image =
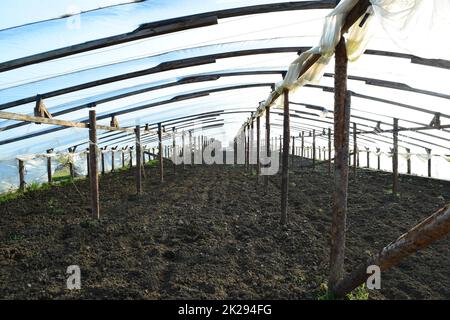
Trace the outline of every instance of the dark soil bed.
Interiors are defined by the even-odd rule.
[[[333,184],[324,169],[297,171],[290,177],[289,212],[289,226],[285,229],[279,227],[279,176],[271,177],[266,196],[262,182],[257,186],[256,177],[245,172],[243,166],[211,166],[179,167],[175,177],[171,166],[166,169],[166,182],[160,186],[157,168],[146,168],[147,178],[144,182],[144,194],[140,197],[135,196],[134,171],[129,171],[106,175],[100,180],[101,222],[92,221],[89,210],[89,181],[77,181],[76,185],[54,186],[49,190],[26,193],[22,198],[0,205],[0,299],[198,299],[316,299],[321,295],[320,286],[326,281],[328,272],[330,213]],[[390,191],[390,174],[360,170],[356,181],[350,180],[346,267],[349,271],[367,256],[376,252],[450,200],[450,182],[402,176],[400,182],[400,196],[393,196]],[[370,292],[371,299],[450,299],[450,236],[407,259],[398,266],[382,274],[382,291]],[[82,291],[66,290],[66,267],[78,264],[81,269]]]

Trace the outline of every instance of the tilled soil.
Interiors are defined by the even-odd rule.
[[[279,227],[280,175],[271,177],[268,188],[252,174],[246,173],[242,166],[179,166],[176,175],[167,163],[165,183],[160,185],[157,168],[146,168],[147,177],[144,181],[144,195],[135,196],[134,170],[105,175],[100,182],[101,218],[99,222],[92,219],[89,210],[89,181],[77,181],[75,185],[54,186],[49,190],[26,193],[22,198],[0,205],[0,298],[8,299],[317,299],[321,294],[320,286],[328,279],[329,237],[333,183],[324,168],[299,170],[297,162],[290,177],[289,224],[287,228]],[[391,177],[388,173],[360,170],[356,180],[350,178],[346,265],[347,271],[450,201],[450,182],[403,176],[400,180],[400,196],[389,193]],[[382,290],[369,292],[372,299],[450,299],[450,236],[405,260],[398,266],[382,274]],[[71,265],[81,266],[82,288],[79,292],[66,290],[66,268]]]

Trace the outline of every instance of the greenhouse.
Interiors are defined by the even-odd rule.
[[[0,280],[0,298],[5,299],[377,299],[450,299],[450,106],[450,43],[445,40],[450,29],[450,3],[445,0],[349,0],[281,1],[112,0],[4,1],[0,15]],[[82,277],[71,284],[71,270]]]

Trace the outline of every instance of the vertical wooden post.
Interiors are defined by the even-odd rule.
[[[72,162],[73,159],[72,159],[71,155],[73,152],[72,148],[68,148],[70,149],[68,150],[70,155],[69,156],[69,168],[70,178],[73,179],[74,179],[74,166]]]
[[[185,133],[183,130],[182,135],[182,143],[181,154],[183,161],[183,171],[185,168],[185,154],[186,150],[185,143]]]
[[[163,183],[164,181],[163,159],[163,153],[162,134],[162,126],[160,122],[158,125],[158,132],[159,150],[159,164],[160,178],[160,182]]]
[[[86,149],[86,150],[87,170],[87,177],[90,177],[90,161],[89,148]]]
[[[266,127],[265,125],[266,131],[266,153],[267,157],[270,157],[271,155],[271,147],[270,143],[271,139],[270,122],[270,106],[266,106],[265,110],[266,118],[265,116],[266,123]],[[269,183],[269,179],[268,175],[265,175],[264,180],[264,182],[266,187],[266,191],[267,193],[267,188]]]
[[[313,169],[314,171],[315,169],[316,152],[316,136],[315,129],[313,129],[312,137],[313,137],[312,155]]]
[[[366,164],[368,165],[365,167],[370,168],[370,148],[366,147],[366,152],[367,160]]]
[[[142,192],[142,159],[141,138],[140,127],[139,125],[135,127],[136,145],[136,191],[139,196]]]
[[[293,169],[294,164],[295,150],[295,136],[292,136],[292,147],[291,162],[291,166]]]
[[[99,191],[98,169],[97,144],[96,118],[96,110],[90,110],[89,113],[89,163],[91,198],[91,206],[92,216],[96,219],[100,219]]]
[[[331,157],[332,152],[331,135],[331,128],[328,128],[328,175],[331,176],[331,161],[332,155]]]
[[[282,137],[280,134],[279,139],[279,159],[282,160],[283,149],[282,140],[283,142]],[[283,164],[281,160],[280,166],[283,166]]]
[[[18,160],[19,168],[19,190],[23,191],[24,190],[26,185],[25,180],[25,168],[24,161],[22,160]]]
[[[134,167],[133,166],[133,152],[132,148],[129,149],[130,163],[130,168]]]
[[[351,100],[349,92],[347,92],[347,56],[345,40],[342,36],[336,48],[335,59],[335,91],[334,99],[335,103],[334,112],[334,146],[335,150],[334,173],[335,190],[333,196],[331,238],[330,269],[329,282],[328,280],[329,288],[333,293],[334,288],[342,278],[344,270],[345,241],[348,187],[348,169],[349,147],[350,115],[350,108]]]
[[[249,142],[250,150],[250,156],[249,160],[250,166],[250,173],[253,174],[254,168],[254,127],[253,111],[251,116],[250,133],[250,144]]]
[[[51,184],[52,182],[52,161],[51,157],[47,157],[47,171],[48,183]],[[52,148],[51,150],[50,148],[48,151],[47,149],[47,154],[49,154],[53,152]]]
[[[379,148],[375,149],[377,150],[377,169],[380,170],[381,170],[381,155],[380,153],[381,149]]]
[[[301,136],[301,153],[300,166],[302,169],[304,158],[305,158],[305,154],[304,139],[304,131],[302,131]]]
[[[111,172],[114,172],[115,170],[115,149],[112,149],[111,152]]]
[[[398,138],[398,119],[394,118],[393,129],[393,155],[392,159],[393,163],[393,180],[392,191],[394,195],[397,194],[398,190]]]
[[[357,171],[357,157],[358,153],[357,138],[357,125],[354,121],[353,126],[353,140],[354,144],[353,149],[354,154],[353,155],[353,175],[354,179],[356,179]]]
[[[411,158],[410,149],[408,148],[406,148],[407,156],[407,174],[411,174],[411,160],[410,156]]]
[[[192,130],[190,130],[189,133],[189,153],[190,165],[192,166],[194,164],[193,157],[193,151]]]
[[[174,126],[172,129],[173,134],[172,141],[172,153],[173,169],[174,175],[176,172],[175,156],[176,154],[176,129]]]
[[[284,106],[283,129],[283,143],[282,166],[282,174],[281,197],[281,217],[280,221],[281,225],[286,225],[287,221],[288,199],[289,160],[289,154],[290,132],[290,122],[289,99],[289,92],[286,88],[283,93],[284,95]]]
[[[125,154],[124,149],[121,150],[122,164],[122,168],[126,167],[125,166]]]
[[[426,148],[426,150],[428,157],[428,177],[432,178],[432,168],[431,155],[431,151],[433,150]]]
[[[250,153],[250,143],[249,145],[250,128],[248,124],[246,127],[246,161],[246,170],[249,171]]]
[[[258,115],[256,118],[257,135],[256,140],[257,140],[256,147],[256,162],[257,160],[256,167],[257,183],[259,183],[259,177],[261,172],[260,161],[260,142],[261,144],[260,137],[260,118]]]
[[[105,165],[104,152],[103,153],[104,149],[101,149],[101,169],[102,175],[104,175],[106,171],[105,169]]]

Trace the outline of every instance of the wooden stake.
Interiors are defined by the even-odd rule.
[[[348,170],[349,148],[350,107],[351,101],[350,95],[347,91],[347,56],[345,40],[342,36],[336,48],[335,59],[335,93],[334,98],[335,102],[334,113],[334,130],[335,168],[334,172],[335,188],[333,198],[331,236],[330,271],[328,286],[333,293],[338,282],[342,279],[344,268],[345,245],[346,231],[347,197],[348,191]]]
[[[393,163],[393,180],[392,191],[394,195],[397,194],[398,190],[398,175],[399,177],[398,170],[398,119],[394,118],[393,129],[394,127],[393,134],[393,155],[392,159]]]
[[[142,159],[141,140],[140,127],[138,124],[135,129],[136,141],[136,191],[139,196],[142,192]]]
[[[428,157],[428,177],[432,178],[432,169],[431,156],[431,152],[432,150],[427,148],[426,150]]]
[[[160,122],[158,125],[158,132],[159,150],[159,163],[160,179],[160,183],[163,183],[164,181],[164,177],[163,160],[163,156],[162,133],[162,126]]]
[[[97,146],[96,116],[96,110],[90,110],[89,113],[89,166],[90,178],[91,200],[91,206],[92,216],[96,219],[100,219],[99,191],[98,169]]]
[[[288,196],[289,164],[289,153],[290,131],[290,123],[289,100],[289,92],[286,88],[284,91],[284,106],[283,129],[283,146],[282,169],[282,174],[281,197],[281,217],[280,221],[281,225],[287,225]]]

